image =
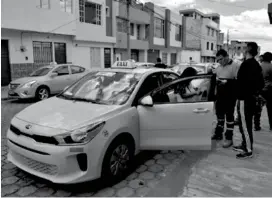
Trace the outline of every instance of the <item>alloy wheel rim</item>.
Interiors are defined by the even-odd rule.
[[[110,161],[110,168],[111,172],[114,176],[118,175],[122,172],[128,168],[129,154],[129,150],[127,146],[125,145],[119,145],[113,152]]]
[[[39,98],[42,100],[48,98],[48,94],[49,95],[47,90],[45,89],[41,89],[39,92]]]

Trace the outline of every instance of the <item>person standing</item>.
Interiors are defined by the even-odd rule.
[[[272,57],[272,53],[268,52],[267,52],[263,54],[263,62],[261,63],[261,67],[262,67],[265,84],[262,94],[265,100],[266,100],[266,104],[268,116],[269,123],[270,127],[270,131],[272,132],[272,63],[271,65]]]
[[[157,60],[157,64],[156,62],[155,67],[160,68],[166,69],[164,68],[168,67],[163,63],[162,64],[161,58],[158,57]]]
[[[253,42],[249,42],[247,45],[246,54],[246,59],[241,65],[237,75],[238,99],[237,111],[239,120],[239,129],[242,136],[242,141],[241,145],[235,146],[234,145],[233,149],[240,152],[240,153],[235,156],[238,158],[248,158],[253,156],[253,120],[254,112],[256,105],[256,98],[261,92],[264,86],[264,80],[261,67],[255,57],[258,53],[258,47],[257,43]]]
[[[220,64],[214,71],[216,78],[216,98],[215,107],[217,119],[217,125],[214,133],[211,140],[222,140],[224,131],[225,121],[226,119],[226,126],[225,139],[223,145],[224,148],[227,148],[233,145],[233,141],[234,119],[234,112],[236,104],[237,99],[236,92],[236,79],[238,70],[240,65],[235,61],[229,58],[228,53],[224,49],[220,49],[216,55],[216,61]]]

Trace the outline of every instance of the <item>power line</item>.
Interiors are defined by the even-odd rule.
[[[213,0],[206,0],[213,3],[216,3],[228,6],[233,7],[241,8],[252,9],[256,9],[256,8],[239,5],[237,5],[221,2],[223,1]]]

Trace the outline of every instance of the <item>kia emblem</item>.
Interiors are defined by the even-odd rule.
[[[25,126],[26,129],[30,129],[31,127],[31,125],[29,124]]]

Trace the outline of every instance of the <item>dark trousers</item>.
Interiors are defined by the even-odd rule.
[[[242,145],[244,148],[246,152],[252,152],[253,150],[253,119],[254,113],[256,106],[256,98],[254,97],[250,97],[252,98],[246,98],[248,99],[238,101],[237,110],[239,122],[239,129],[242,136]]]
[[[271,131],[272,129],[272,97],[268,97],[264,99],[266,99],[266,105],[267,109],[268,117],[270,128]]]
[[[260,122],[262,111],[264,104],[264,102],[262,98],[261,97],[257,97],[256,100],[256,104],[254,114],[254,123],[255,129],[258,128],[260,128]]]
[[[236,103],[236,99],[232,99],[226,100],[218,99],[215,104],[217,120],[217,124],[215,132],[215,135],[220,137],[222,136],[224,131],[225,121],[226,119],[226,126],[225,139],[228,140],[232,140],[233,135],[234,123],[234,114]]]

